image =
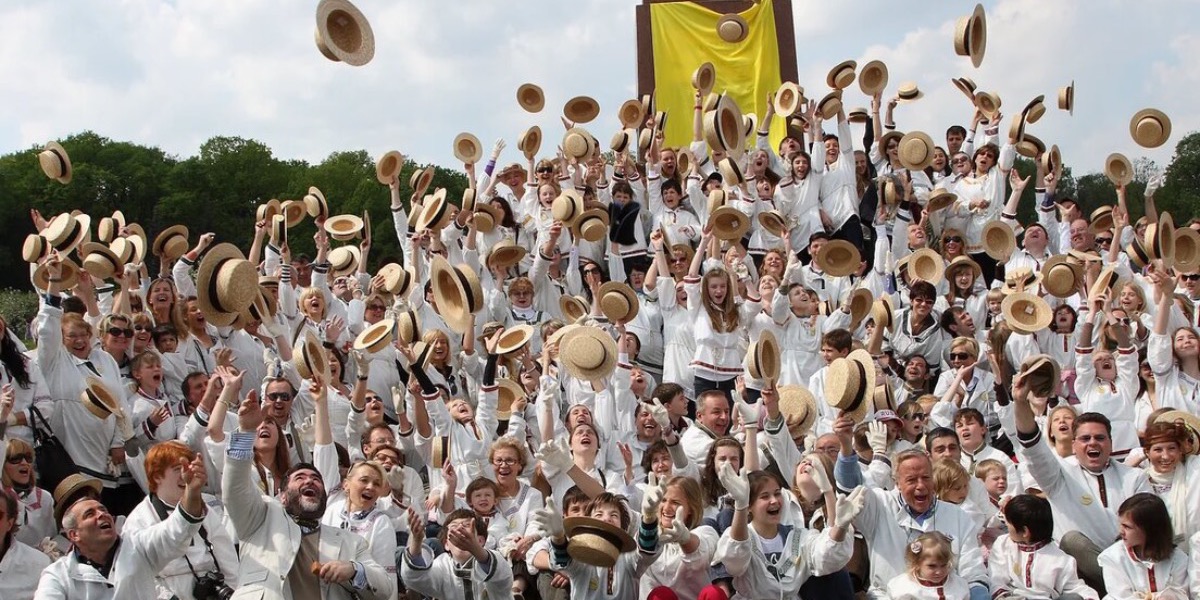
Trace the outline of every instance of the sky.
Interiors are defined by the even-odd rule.
[[[87,129],[113,139],[155,146],[181,158],[194,155],[203,142],[216,134],[252,138],[266,143],[279,158],[318,162],[334,151],[365,149],[374,157],[394,148],[418,161],[453,166],[452,140],[460,131],[474,132],[488,148],[497,137],[509,140],[503,160],[516,158],[515,139],[530,124],[558,133],[558,108],[573,95],[595,96],[603,109],[599,120],[588,126],[604,141],[617,129],[616,108],[636,93],[635,0],[357,0],[375,32],[376,53],[372,63],[358,68],[326,60],[314,46],[315,0],[0,0],[0,153],[14,152]],[[996,0],[984,2],[989,36],[985,60],[979,69],[952,51],[955,20],[971,11],[973,2],[919,0],[793,1],[800,85],[822,90],[827,69],[845,59],[886,61],[890,72],[889,95],[903,81],[917,81],[926,97],[896,111],[900,130],[924,129],[941,143],[946,126],[970,123],[972,108],[949,80],[964,75],[1001,96],[1008,116],[1038,94],[1047,94],[1047,115],[1028,131],[1059,147],[1076,174],[1102,171],[1104,157],[1113,152],[1149,157],[1165,167],[1181,137],[1200,128],[1200,31],[1200,0]],[[1138,147],[1128,134],[1131,115],[1145,107],[1161,108],[1173,119],[1173,134],[1167,145],[1151,150]],[[515,88],[529,80],[546,90],[548,108],[537,116],[523,112],[516,103]],[[1072,117],[1053,105],[1057,89],[1074,79],[1077,103]],[[846,106],[868,106],[856,84],[847,91]]]

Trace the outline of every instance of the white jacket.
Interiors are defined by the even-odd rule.
[[[0,561],[0,598],[7,600],[29,600],[33,598],[38,586],[38,580],[43,570],[47,568],[51,563],[50,559],[43,553],[25,544],[13,539],[8,550]]]
[[[194,578],[192,567],[200,575],[217,569],[218,565],[214,565],[214,556],[227,585],[236,590],[239,563],[233,541],[222,521],[223,511],[217,498],[205,495],[205,500],[208,510],[203,522],[204,534],[212,548],[211,555],[199,531],[190,541],[183,555],[174,559],[158,572],[156,581],[160,598],[169,598],[173,595],[182,600],[192,600]],[[154,526],[162,521],[148,495],[130,514],[123,526],[123,530],[133,531]],[[191,569],[185,558],[191,563]]]
[[[991,576],[991,587],[993,594],[1006,593],[1013,597],[1033,600],[1045,598],[1057,598],[1066,594],[1074,594],[1082,600],[1098,600],[1099,594],[1078,577],[1076,560],[1052,542],[1033,550],[1023,550],[1021,545],[1011,540],[1008,535],[1002,535],[993,543],[989,559],[989,568]]]

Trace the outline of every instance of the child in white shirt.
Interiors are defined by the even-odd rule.
[[[950,539],[940,532],[933,531],[923,534],[910,544],[905,554],[908,568],[906,572],[891,579],[887,586],[888,596],[893,600],[968,600],[970,596],[968,585],[953,569],[954,556]]]
[[[1053,543],[1053,514],[1049,501],[1026,493],[1012,498],[1005,504],[1004,515],[1008,533],[999,537],[992,546],[989,561],[991,584],[994,600],[1025,600],[1070,597],[1079,600],[1098,600],[1099,594],[1079,578],[1075,559]]]

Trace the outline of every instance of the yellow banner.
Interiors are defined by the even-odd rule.
[[[693,138],[694,89],[691,80],[694,71],[705,62],[712,62],[716,72],[715,93],[724,92],[736,101],[744,114],[757,114],[761,123],[768,94],[777,90],[781,83],[778,45],[773,2],[766,1],[755,4],[741,15],[749,25],[749,32],[745,40],[732,44],[721,39],[716,32],[717,23],[722,15],[691,2],[651,3],[651,22],[655,80],[655,102],[658,110],[667,111],[669,116],[665,136],[667,146],[686,146]],[[772,147],[776,147],[785,134],[786,125],[781,118],[775,118],[771,130]]]

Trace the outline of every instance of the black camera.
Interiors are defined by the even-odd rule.
[[[234,590],[225,584],[225,578],[222,573],[215,571],[211,571],[199,576],[195,576],[195,580],[193,590],[193,595],[196,600],[227,600],[233,595]]]

